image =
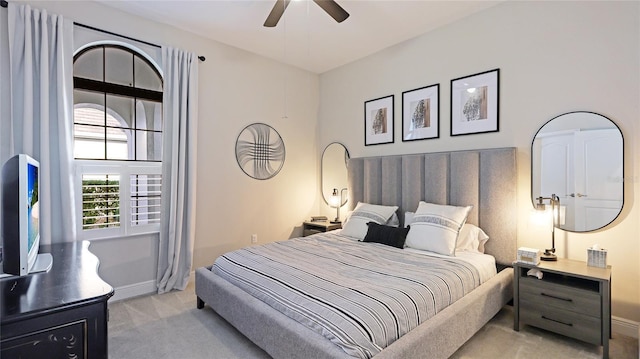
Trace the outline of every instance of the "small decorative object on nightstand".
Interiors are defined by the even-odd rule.
[[[607,267],[607,253],[606,249],[602,248],[601,250],[597,244],[587,249],[587,264],[590,266],[605,268]]]
[[[609,341],[611,333],[611,267],[601,268],[589,266],[585,262],[565,259],[559,259],[555,261],[542,261],[538,266],[514,261],[514,330],[519,331],[521,322],[527,324],[590,343],[603,346],[603,358],[609,358]]]
[[[318,233],[332,231],[332,230],[341,229],[341,223],[332,223],[328,221],[307,221],[303,223],[303,236],[307,236]]]
[[[539,249],[533,248],[524,247],[520,247],[517,251],[517,261],[523,263],[535,265],[538,265],[540,261],[541,252]]]

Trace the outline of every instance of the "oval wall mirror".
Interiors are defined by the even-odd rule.
[[[334,188],[341,194],[342,189],[346,189],[348,184],[347,175],[347,161],[349,158],[349,152],[343,144],[337,142],[333,142],[324,149],[321,160],[321,188],[324,201],[328,204]],[[344,195],[342,201],[342,205],[346,204],[348,196]]]
[[[622,210],[624,198],[624,161],[623,136],[617,125],[607,117],[591,112],[571,112],[553,118],[540,128],[532,141],[532,200],[535,208],[538,197],[558,196],[560,203],[560,220],[557,228],[574,232],[586,232],[603,228],[616,219]]]

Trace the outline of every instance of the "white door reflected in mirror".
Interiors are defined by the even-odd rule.
[[[613,221],[620,214],[623,204],[623,182],[624,174],[623,137],[618,127],[609,119],[601,115],[589,112],[572,112],[557,117],[548,122],[540,129],[534,138],[532,146],[532,202],[538,197],[556,194],[560,199],[560,204],[566,208],[565,223],[557,227],[565,230],[579,232],[591,231],[604,227]]]

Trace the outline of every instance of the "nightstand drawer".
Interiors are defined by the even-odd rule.
[[[330,231],[340,229],[342,228],[340,222],[336,223],[331,222],[327,221],[316,221],[312,222],[303,222],[303,236],[307,236],[311,235]]]
[[[314,229],[304,229],[303,231],[303,235],[304,237],[319,233],[323,233],[324,231],[313,228]]]
[[[549,306],[542,306],[538,303],[531,302],[521,297],[520,304],[520,317],[522,321],[530,325],[555,332],[564,335],[587,342],[600,345],[602,344],[601,332],[601,320],[595,317],[568,311]]]
[[[541,307],[551,306],[563,310],[579,313],[583,313],[596,318],[601,318],[601,298],[599,294],[589,291],[547,282],[537,279],[524,277],[520,279],[520,295],[531,303],[537,304]]]

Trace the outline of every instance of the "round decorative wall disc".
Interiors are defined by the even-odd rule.
[[[284,163],[285,157],[285,148],[283,140],[277,131],[270,126],[263,123],[254,123],[244,128],[238,136],[236,143],[236,156],[237,162],[241,169],[249,176],[256,179],[264,180],[274,177],[281,169]]]

